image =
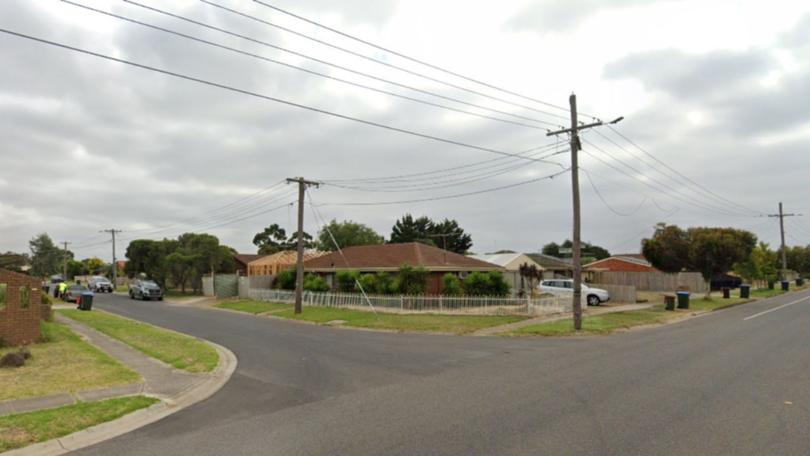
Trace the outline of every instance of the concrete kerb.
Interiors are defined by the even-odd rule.
[[[147,408],[126,415],[116,420],[94,426],[69,435],[3,453],[8,456],[43,456],[60,455],[114,438],[160,420],[183,409],[209,398],[223,387],[231,377],[237,366],[238,361],[236,356],[231,351],[224,347],[209,341],[199,339],[213,347],[219,355],[219,361],[216,368],[200,382],[172,397],[163,397],[152,395],[162,401]]]

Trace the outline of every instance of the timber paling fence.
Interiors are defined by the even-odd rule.
[[[304,291],[302,295],[303,306],[342,308],[369,310],[369,302],[377,311],[401,313],[419,313],[428,312],[432,313],[501,315],[505,314],[528,315],[538,315],[571,312],[571,296],[546,296],[531,298],[480,296],[386,295],[365,295],[358,293],[315,292]],[[275,302],[294,303],[295,292],[287,290],[265,289],[249,289],[249,298],[257,300]]]

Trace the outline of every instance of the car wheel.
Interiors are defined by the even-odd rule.
[[[159,301],[163,301],[163,297],[161,296],[162,297],[158,297],[157,300]]]
[[[588,295],[587,298],[587,304],[590,306],[596,306],[600,305],[601,302],[598,296],[594,295]]]
[[[129,298],[133,300],[135,299],[133,292],[130,289],[129,294]]]

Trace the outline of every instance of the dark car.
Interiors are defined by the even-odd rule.
[[[70,302],[77,302],[80,296],[84,293],[91,292],[86,286],[82,285],[72,285],[68,287],[63,296],[63,300]]]
[[[93,291],[97,293],[105,293],[103,292],[112,293],[113,291],[113,287],[111,282],[107,278],[103,277],[96,276],[89,279],[88,284],[89,288]]]
[[[149,280],[135,280],[130,283],[129,292],[130,299],[152,300],[151,299],[163,300],[163,293],[159,285],[153,281]]]

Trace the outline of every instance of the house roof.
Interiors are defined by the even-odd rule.
[[[235,254],[234,256],[235,260],[245,266],[249,263],[263,257],[268,256],[261,254]]]
[[[543,267],[525,254],[519,253],[505,253],[501,254],[471,255],[471,258],[501,266],[505,268],[515,270],[522,264],[525,263],[533,264],[543,270]]]
[[[317,258],[306,261],[304,265],[307,270],[325,272],[340,269],[375,270],[379,271],[399,269],[403,264],[435,271],[481,271],[502,270],[500,266],[424,244],[413,242],[411,243],[354,246],[343,249],[342,254],[338,252],[333,252]]]
[[[589,263],[583,266],[589,268],[597,265],[603,262],[610,260],[615,260],[633,264],[652,268],[652,265],[645,259],[640,259],[634,256],[620,256],[616,255]]]
[[[249,263],[250,266],[269,265],[291,265],[296,263],[297,259],[297,251],[293,250],[288,250],[286,251],[282,251],[269,255],[258,255],[258,258]],[[304,253],[304,261],[320,257],[329,253],[315,250],[306,250]]]
[[[527,253],[526,255],[534,261],[546,269],[561,269],[568,270],[573,268],[572,264],[567,262],[562,259],[552,256],[540,253]]]

